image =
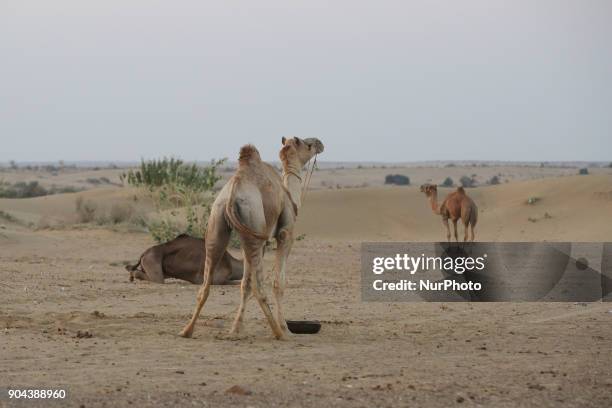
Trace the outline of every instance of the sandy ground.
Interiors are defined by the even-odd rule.
[[[605,303],[576,304],[572,303],[362,303],[359,291],[359,243],[364,240],[440,240],[444,229],[415,186],[312,191],[307,197],[298,228],[305,238],[296,242],[289,264],[289,284],[285,302],[287,319],[319,319],[324,326],[318,335],[297,335],[288,341],[274,341],[255,301],[248,303],[245,334],[236,341],[226,335],[238,301],[238,286],[215,286],[193,339],[175,336],[190,316],[198,287],[175,280],[161,286],[144,282],[130,283],[121,263],[134,260],[152,242],[147,234],[86,227],[36,231],[4,221],[0,236],[0,387],[67,388],[70,406],[277,406],[592,406],[612,406],[612,305]],[[583,177],[559,177],[517,182],[469,190],[481,209],[477,238],[481,240],[537,241],[546,240],[612,241],[612,202],[606,192],[612,191],[612,176],[603,174]],[[32,220],[43,211],[59,218],[73,211],[74,195],[67,195],[27,200],[0,200],[0,209]],[[100,201],[129,199],[130,193],[116,189],[100,189],[79,194],[96,194]],[[523,203],[531,195],[542,198],[534,207]],[[226,392],[235,384],[243,388],[248,395]],[[91,333],[91,338],[77,338],[78,331]],[[265,267],[269,272],[273,257],[268,254]],[[14,406],[35,406],[22,401]],[[0,407],[10,404],[0,397]]]

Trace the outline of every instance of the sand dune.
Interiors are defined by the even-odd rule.
[[[477,239],[483,241],[601,241],[612,240],[612,226],[602,220],[612,220],[612,201],[600,198],[598,193],[612,191],[612,175],[594,175],[590,176],[573,176],[542,179],[469,189],[468,194],[472,196],[479,208],[479,219],[477,229]],[[392,240],[427,241],[444,239],[445,233],[440,217],[433,214],[428,206],[426,199],[416,186],[316,191],[310,192],[300,215],[298,231],[310,237],[355,241],[366,240]],[[539,197],[539,201],[533,205],[526,205],[528,197]],[[440,199],[454,189],[439,188]],[[545,218],[547,212],[551,218]],[[462,238],[462,226],[459,233]]]
[[[85,200],[91,200],[99,210],[107,210],[115,203],[133,202],[136,194],[136,190],[131,188],[109,187],[104,187],[81,192],[51,195],[25,199],[0,199],[0,210],[6,211],[23,221],[36,223],[43,218],[54,220],[67,222],[71,221],[75,214],[75,204],[77,197],[81,197]]]
[[[481,241],[560,241],[564,240],[583,241],[612,241],[612,227],[603,220],[612,220],[612,175],[599,175],[556,177],[475,188],[467,190],[479,206],[479,220],[477,228],[477,239]],[[389,240],[428,241],[444,239],[445,235],[440,217],[433,214],[429,208],[425,197],[416,186],[404,187],[379,187],[309,191],[299,217],[298,234],[305,234],[309,238],[356,241],[369,240]],[[27,199],[0,199],[0,209],[28,222],[36,222],[44,217],[69,223],[75,212],[75,201],[78,196],[93,201],[100,210],[106,210],[115,203],[130,203],[140,206],[146,206],[142,202],[134,203],[135,189],[108,187],[72,194],[65,194]],[[528,197],[536,197],[540,200],[534,205],[526,205]],[[454,189],[440,188],[440,199]]]

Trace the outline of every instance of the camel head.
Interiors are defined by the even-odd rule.
[[[434,193],[437,193],[437,187],[436,185],[428,184],[424,184],[420,186],[420,191],[426,194],[427,197],[431,197]]]
[[[288,159],[293,157],[297,158],[301,166],[303,166],[315,155],[323,152],[324,148],[323,143],[318,139],[312,138],[301,139],[297,137],[289,138],[282,137],[282,143],[283,147],[280,154],[282,160]]]

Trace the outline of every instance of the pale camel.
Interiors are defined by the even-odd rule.
[[[235,229],[240,237],[244,261],[244,273],[241,284],[241,301],[230,333],[235,335],[241,331],[243,316],[247,301],[251,293],[257,300],[266,317],[275,337],[280,340],[290,335],[284,318],[281,304],[285,287],[286,262],[293,243],[293,231],[298,211],[302,202],[301,170],[315,155],[323,151],[324,145],[317,139],[300,139],[296,137],[288,139],[282,137],[282,149],[279,154],[283,166],[282,179],[274,167],[262,161],[256,148],[251,145],[243,146],[240,151],[238,169],[234,175],[219,193],[213,205],[207,228],[205,242],[207,255],[204,268],[204,282],[198,293],[196,306],[192,318],[179,335],[191,338],[198,317],[208,297],[215,270],[228,245],[231,228]],[[263,287],[262,264],[265,242],[273,236],[277,241],[276,258],[273,289],[275,303],[276,319],[272,314]]]
[[[474,202],[465,192],[464,187],[459,187],[456,191],[449,194],[442,203],[438,207],[437,192],[437,186],[430,184],[425,184],[420,187],[420,191],[425,193],[429,200],[432,211],[436,214],[441,215],[444,224],[447,230],[447,241],[450,242],[451,236],[448,220],[451,219],[453,223],[455,240],[458,242],[457,223],[460,217],[464,225],[464,242],[468,241],[468,226],[470,227],[471,233],[471,240],[473,243],[475,236],[474,229],[476,225],[478,217],[478,208]]]

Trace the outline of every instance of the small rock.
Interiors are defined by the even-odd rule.
[[[463,403],[465,401],[464,397],[460,396],[459,395],[456,399],[456,402],[459,403]]]
[[[183,370],[176,370],[175,373],[180,374],[185,374],[185,371]]]
[[[93,336],[93,334],[87,331],[82,331],[78,330],[75,336],[77,338],[92,338]]]
[[[231,394],[242,395],[246,396],[247,395],[251,395],[252,393],[251,391],[239,385],[234,385],[225,391],[226,393]]]

